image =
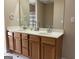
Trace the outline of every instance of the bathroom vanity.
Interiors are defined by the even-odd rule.
[[[17,9],[13,11],[17,12],[15,13],[14,14],[13,20],[8,21],[11,23],[7,23],[10,25],[7,25],[6,30],[6,34],[7,40],[6,38],[7,45],[7,49],[8,51],[23,55],[31,59],[61,59],[62,57],[62,47],[64,31],[63,27],[64,15],[64,0],[18,0],[19,7],[18,6],[15,6],[19,8],[15,8]]]
[[[28,29],[24,30],[23,31],[20,27],[18,30],[18,27],[8,27],[7,30],[7,36],[8,38],[7,39],[8,43],[7,43],[9,51],[12,52],[10,51],[23,55],[32,59],[61,59],[62,55],[62,50],[63,36],[64,33],[63,30],[58,30],[54,29],[57,31],[52,30],[54,31],[51,33],[47,33],[43,32],[46,30],[43,31],[43,30],[36,31]]]

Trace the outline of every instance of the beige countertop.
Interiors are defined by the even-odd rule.
[[[17,32],[30,34],[34,35],[43,36],[47,37],[58,38],[64,34],[64,30],[60,29],[52,29],[52,32],[50,33],[47,32],[47,28],[40,28],[40,30],[38,31],[31,30],[28,28],[24,30],[24,29],[21,28],[23,27],[15,26],[11,26],[7,27],[7,30],[13,32]]]

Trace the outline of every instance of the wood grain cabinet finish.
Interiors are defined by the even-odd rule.
[[[29,51],[31,59],[40,59],[40,51],[41,53],[40,48],[40,38],[37,36],[30,35],[29,38]]]
[[[21,53],[21,37],[20,33],[15,32],[14,35],[14,40],[15,52],[20,53]]]
[[[41,59],[61,59],[62,55],[62,41],[63,37],[61,37],[57,39],[45,37],[41,37]]]
[[[14,51],[23,55],[31,58],[32,59],[61,59],[62,55],[62,50],[63,36],[62,36],[58,38],[53,38],[40,36],[32,35],[23,33],[19,33],[15,32],[14,33],[10,32],[8,32],[8,39],[9,49]]]
[[[8,40],[9,50],[14,50],[14,44],[13,33],[12,32],[8,32]]]
[[[55,40],[51,38],[43,37],[41,37],[41,59],[55,59]]]
[[[28,39],[28,35],[26,34],[22,34],[22,54],[25,56],[30,56],[28,55],[29,53],[29,47],[28,44],[29,46],[28,42],[29,43]]]
[[[43,43],[42,42],[41,49],[41,59],[55,59],[55,47],[54,46]]]

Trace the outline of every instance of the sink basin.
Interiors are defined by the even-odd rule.
[[[58,35],[62,32],[57,32],[53,31],[50,33],[46,31],[39,31],[39,34],[51,35]]]
[[[42,34],[52,34],[47,32],[47,31],[40,31],[37,33]]]

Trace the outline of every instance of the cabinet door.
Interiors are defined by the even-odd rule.
[[[56,54],[56,50],[55,45],[56,47],[55,42],[56,42],[55,39],[47,37],[41,37],[41,59],[55,59],[55,54],[56,56],[55,52]]]
[[[20,53],[21,53],[21,41],[20,34],[19,32],[17,36],[15,32],[14,34],[14,38],[15,48],[15,52]]]
[[[26,56],[28,56],[28,48],[29,50],[28,45],[28,35],[26,34],[22,34],[22,54]]]
[[[40,38],[37,36],[30,36],[29,43],[29,50],[31,59],[40,59]]]
[[[14,43],[13,36],[8,36],[9,46],[10,51],[11,50],[14,50]]]
[[[55,47],[51,45],[43,43],[42,42],[41,49],[41,59],[55,59]]]

